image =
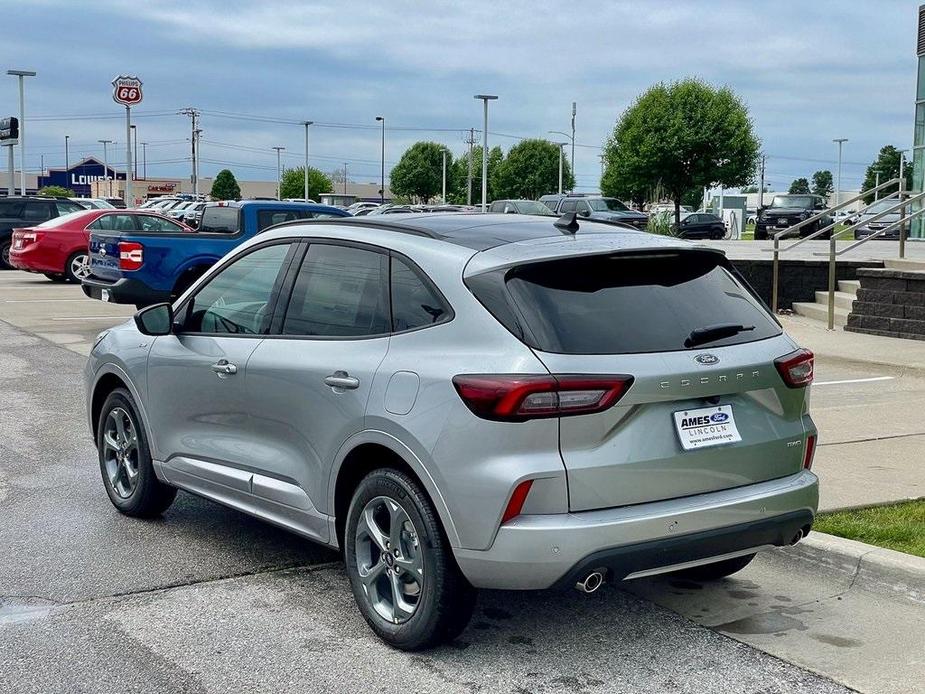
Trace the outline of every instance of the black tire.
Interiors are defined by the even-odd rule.
[[[464,630],[472,615],[477,593],[460,572],[432,504],[418,484],[407,475],[396,470],[383,468],[372,472],[357,485],[349,508],[345,530],[344,549],[347,572],[358,608],[370,627],[383,641],[400,650],[411,651],[426,649],[454,639]],[[423,550],[421,557],[425,579],[418,595],[415,610],[405,622],[394,624],[378,613],[371,603],[359,573],[357,557],[357,530],[361,514],[369,502],[381,497],[395,501],[406,513],[416,533],[417,547]]]
[[[89,262],[89,251],[77,251],[68,258],[64,268],[65,272],[65,277],[68,282],[79,284],[81,283],[81,279],[74,273],[73,267],[75,260],[82,256],[87,256],[87,262]]]
[[[754,240],[767,240],[768,236],[766,229],[762,229],[756,226],[754,233]]]
[[[0,242],[0,270],[10,270],[14,269],[9,261],[10,253],[12,242],[10,240]]]
[[[43,273],[46,278],[53,282],[58,283],[62,283],[67,281],[67,277],[63,274]]]
[[[123,387],[112,391],[103,404],[97,426],[97,446],[102,477],[108,496],[115,507],[122,513],[134,517],[149,518],[157,516],[170,507],[177,493],[176,489],[159,481],[154,472],[145,431],[141,424],[131,394]],[[111,478],[108,465],[113,465],[111,450],[106,441],[110,413],[116,418],[120,418],[123,412],[135,433],[134,455],[130,449],[124,456],[126,461],[115,483]],[[134,461],[134,483],[130,491],[127,489],[130,470]]]
[[[679,571],[676,575],[693,580],[702,582],[718,580],[729,576],[743,569],[755,558],[756,554],[751,554],[738,557]]]

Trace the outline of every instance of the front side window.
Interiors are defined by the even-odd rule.
[[[377,252],[351,247],[322,244],[311,244],[297,276],[283,324],[283,334],[290,335],[328,337],[360,337],[388,333],[389,313],[387,284],[388,272],[388,256]]]
[[[439,323],[450,317],[450,310],[443,300],[425,280],[402,260],[392,257],[390,279],[391,287],[392,331],[401,332]]]
[[[212,277],[192,298],[186,306],[182,331],[212,334],[260,335],[268,332],[274,306],[273,301],[276,291],[279,274],[290,248],[289,242],[261,248],[239,257]]]
[[[622,202],[614,198],[591,199],[590,204],[592,208],[597,211],[626,211],[629,209]]]
[[[140,231],[147,232],[184,232],[183,227],[167,219],[158,217],[151,215],[137,215],[136,218]]]

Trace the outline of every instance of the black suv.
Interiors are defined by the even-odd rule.
[[[755,240],[764,240],[775,234],[827,209],[826,199],[821,196],[810,194],[789,194],[774,196],[769,206],[763,207],[759,210],[754,235]],[[813,223],[800,228],[794,234],[798,233],[800,237],[805,237],[819,229],[832,224],[832,216],[825,216]],[[832,232],[821,235],[827,239]]]
[[[9,262],[10,249],[12,241],[12,229],[21,227],[34,226],[62,215],[84,210],[83,206],[66,198],[58,198],[42,196],[11,196],[0,199],[0,270],[12,268]]]
[[[574,212],[583,217],[605,222],[622,224],[644,231],[648,225],[648,215],[632,210],[619,200],[615,198],[599,196],[576,194],[570,194],[560,197],[553,208],[554,196],[543,196],[539,200],[559,214]]]

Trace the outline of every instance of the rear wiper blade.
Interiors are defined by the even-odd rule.
[[[747,326],[740,324],[727,323],[723,324],[717,324],[695,329],[691,332],[685,340],[684,346],[688,348],[707,343],[735,335],[741,332],[755,330],[755,325]]]

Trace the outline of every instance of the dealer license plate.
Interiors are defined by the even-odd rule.
[[[678,436],[683,449],[688,450],[698,449],[742,441],[735,423],[732,405],[721,405],[716,407],[701,408],[674,412],[673,415]]]
[[[788,220],[785,218],[779,218],[777,221],[777,226],[779,226],[784,227],[788,225]]]

